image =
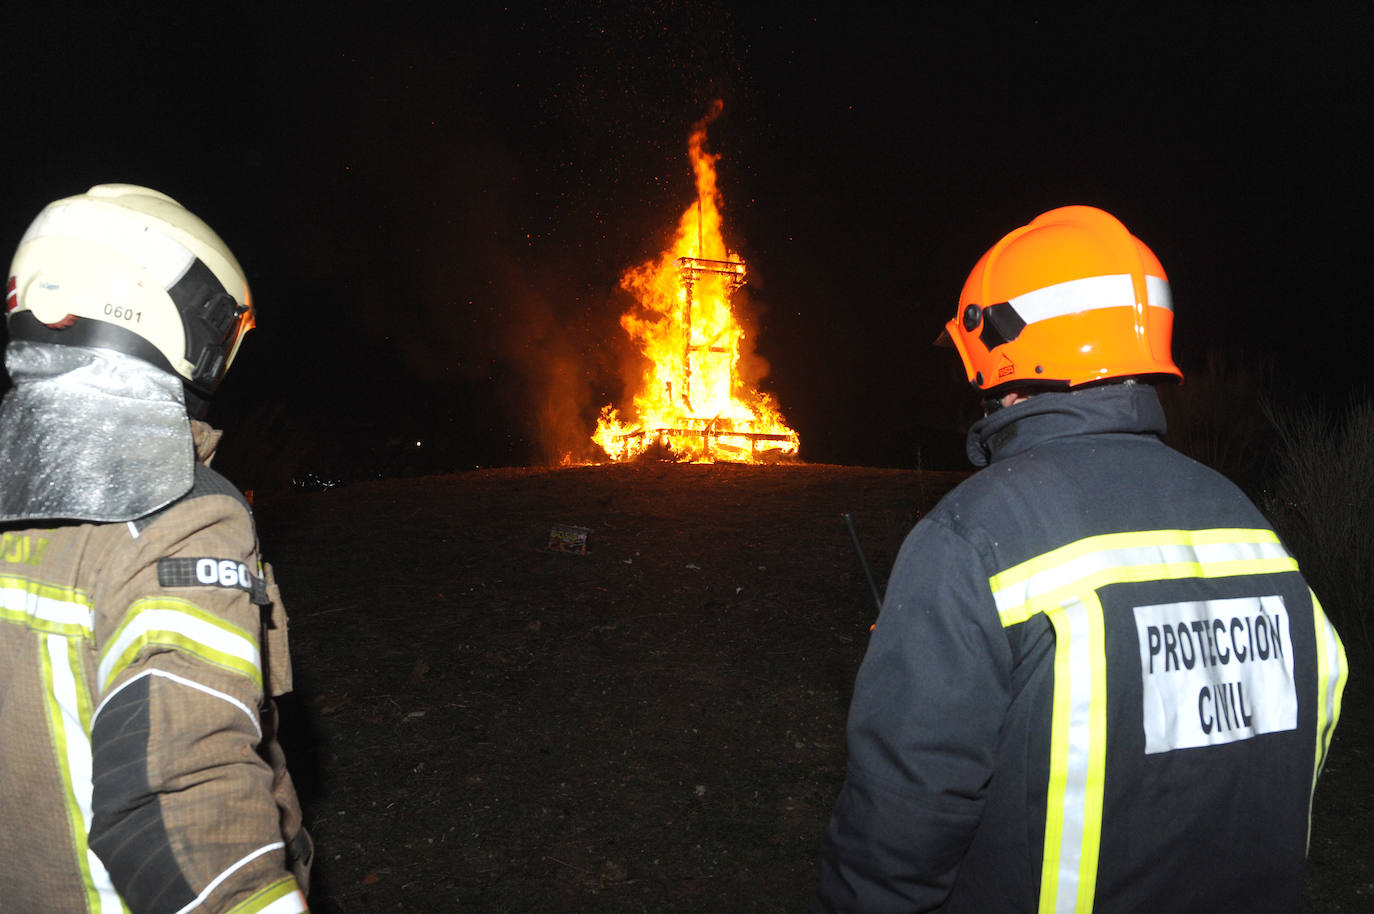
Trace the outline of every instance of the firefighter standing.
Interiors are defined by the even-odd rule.
[[[130,185],[103,185],[48,205],[32,223],[16,251],[8,283],[6,364],[14,384],[0,409],[0,908],[29,912],[302,912],[311,847],[275,735],[272,695],[290,688],[284,614],[269,569],[260,563],[251,513],[239,491],[206,465],[219,434],[198,420],[254,319],[247,283],[231,252],[207,225],[162,193]]]
[[[1093,207],[1054,209],[1004,237],[975,265],[947,331],[988,411],[969,431],[969,458],[984,469],[956,488],[912,530],[901,550],[856,684],[848,721],[849,769],[822,845],[816,911],[1295,911],[1299,907],[1313,790],[1339,714],[1346,665],[1341,643],[1298,569],[1261,513],[1230,482],[1163,445],[1164,416],[1151,381],[1182,379],[1170,353],[1172,309],[1166,275],[1152,252],[1113,217]]]

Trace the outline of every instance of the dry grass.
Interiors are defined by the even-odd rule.
[[[1374,401],[1353,401],[1342,411],[1271,406],[1266,411],[1280,439],[1276,465],[1264,505],[1357,661],[1367,663],[1374,655],[1371,625],[1370,581],[1374,579],[1374,540],[1367,532],[1374,515]]]

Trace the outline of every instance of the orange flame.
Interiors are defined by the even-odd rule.
[[[687,147],[696,179],[697,199],[680,217],[673,242],[659,257],[624,272],[620,285],[635,297],[636,305],[619,322],[650,363],[639,382],[629,419],[610,406],[603,407],[593,439],[613,460],[631,460],[653,447],[665,448],[680,460],[766,462],[797,455],[800,437],[785,424],[774,398],[743,383],[737,372],[742,346],[750,342],[732,310],[731,295],[745,281],[746,265],[724,242],[715,165],[720,156],[706,151],[706,128],[723,110],[717,99],[707,116],[695,125]]]

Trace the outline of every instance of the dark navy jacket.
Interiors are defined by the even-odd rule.
[[[986,467],[955,489],[913,529],[902,547],[855,688],[848,724],[849,766],[823,845],[815,911],[1295,911],[1299,907],[1312,791],[1337,717],[1346,668],[1341,644],[1293,561],[1258,510],[1229,481],[1163,445],[1164,415],[1152,386],[1121,384],[1032,397],[983,419],[970,431],[970,457]]]

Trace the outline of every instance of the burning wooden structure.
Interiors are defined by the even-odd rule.
[[[724,243],[716,185],[715,156],[705,151],[706,126],[719,111],[719,102],[711,114],[694,128],[688,146],[697,181],[697,201],[682,214],[673,244],[656,259],[626,271],[620,285],[635,296],[636,304],[620,321],[649,363],[634,394],[632,415],[624,418],[610,405],[603,409],[593,439],[612,460],[630,460],[654,448],[680,460],[760,463],[796,455],[800,439],[786,424],[771,396],[752,388],[739,374],[740,357],[753,346],[733,311],[732,295],[746,282],[746,265]]]

